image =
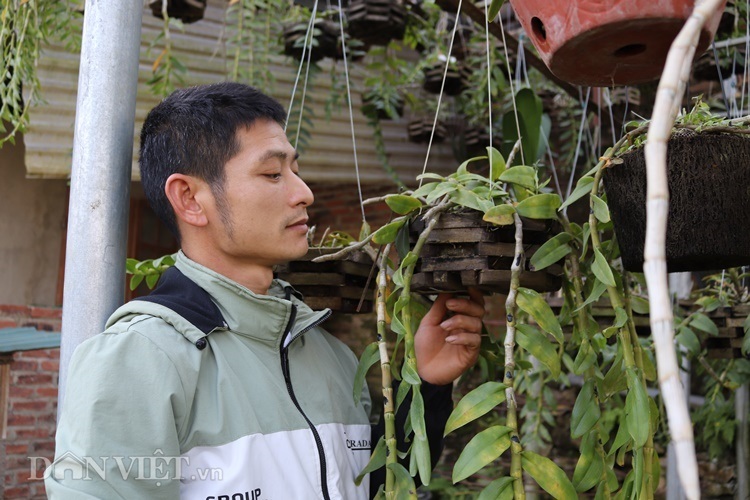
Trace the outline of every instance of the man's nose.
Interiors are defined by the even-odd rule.
[[[294,174],[293,200],[293,205],[299,205],[310,206],[314,201],[314,196],[311,190],[307,184],[298,176]]]

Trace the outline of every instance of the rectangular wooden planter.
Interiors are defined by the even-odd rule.
[[[431,232],[423,248],[412,281],[412,290],[421,293],[434,293],[444,291],[464,291],[468,287],[477,287],[486,294],[498,293],[507,294],[510,286],[511,274],[510,268],[515,255],[515,230],[513,226],[497,226],[483,221],[479,212],[443,214]],[[522,286],[544,292],[559,290],[561,283],[562,266],[556,264],[540,271],[531,271],[528,267],[528,260],[541,245],[557,232],[554,224],[536,220],[522,219],[524,227],[523,241],[526,258],[526,267],[521,275],[520,282]],[[418,220],[410,228],[410,239],[415,242],[425,223]]]
[[[311,261],[316,257],[337,252],[342,248],[311,248],[305,256],[299,259],[278,267],[276,273],[278,278],[288,282],[298,291],[303,294],[305,303],[313,309],[329,308],[336,312],[351,313],[368,313],[372,311],[374,299],[376,271],[368,281],[373,265],[371,258],[363,252],[356,251],[349,254],[342,260],[317,263]]]

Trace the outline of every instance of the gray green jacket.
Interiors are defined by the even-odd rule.
[[[166,273],[156,290],[144,300],[134,300],[118,309],[107,322],[106,331],[78,346],[71,362],[64,405],[57,432],[56,459],[46,473],[45,484],[49,498],[183,498],[212,500],[365,499],[371,495],[367,478],[357,487],[353,480],[367,462],[379,435],[369,424],[370,400],[366,388],[358,406],[352,399],[352,382],[358,361],[348,347],[318,326],[331,315],[329,310],[313,311],[300,300],[289,285],[275,279],[267,295],[257,295],[246,288],[178,254],[176,266]],[[433,403],[433,438],[439,435],[450,410],[450,392],[437,387],[438,396],[426,397],[426,404]]]

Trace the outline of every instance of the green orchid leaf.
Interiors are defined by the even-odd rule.
[[[560,198],[557,194],[545,193],[531,196],[518,203],[516,210],[519,215],[532,219],[557,219],[557,210],[560,205]]]
[[[411,476],[404,466],[399,463],[391,463],[386,466],[394,473],[395,480],[394,489],[395,498],[399,500],[417,500],[416,486]]]
[[[392,211],[400,215],[404,215],[409,213],[422,207],[422,202],[416,198],[411,196],[396,194],[398,195],[390,195],[386,196],[385,201]]]
[[[694,332],[688,326],[682,326],[678,328],[678,332],[674,339],[692,354],[699,354],[702,350],[700,341]]]
[[[702,313],[697,312],[692,315],[692,319],[689,324],[692,326],[713,336],[717,336],[719,333],[718,327],[716,325],[709,317]]]
[[[505,1],[506,0],[492,0],[492,1],[488,10],[487,17],[488,15],[487,23],[492,22],[497,16],[501,8]]]
[[[596,218],[602,223],[606,223],[610,221],[610,215],[608,207],[606,203],[600,197],[595,195],[591,195],[592,204],[593,211]]]
[[[366,374],[375,363],[380,360],[378,342],[373,342],[365,348],[360,358],[355,375],[354,380],[353,396],[355,405],[359,405]]]
[[[355,479],[355,484],[360,485],[363,478],[368,474],[384,466],[386,461],[387,448],[384,436],[381,436],[367,464]]]
[[[560,358],[558,352],[545,334],[541,333],[538,329],[531,325],[523,324],[516,325],[516,340],[518,345],[534,356],[549,369],[553,378],[557,378],[560,373]]]
[[[595,384],[595,379],[587,379],[578,395],[571,414],[571,437],[575,439],[581,437],[592,429],[600,419],[601,415],[601,411],[594,394]]]
[[[504,171],[499,177],[500,181],[513,184],[533,190],[536,189],[537,179],[536,169],[528,166],[514,166]]]
[[[581,177],[577,183],[576,187],[571,194],[560,207],[561,210],[582,198],[587,194],[591,193],[592,186],[590,185],[594,182],[594,178],[589,176]]]
[[[592,270],[597,279],[606,285],[614,288],[616,285],[613,273],[607,261],[600,251],[596,248],[594,248],[595,260],[591,267]]]
[[[373,235],[372,242],[383,245],[395,241],[397,235],[402,226],[404,226],[406,219],[400,219],[402,220],[397,220],[383,226],[376,231]]]
[[[428,195],[442,183],[440,182],[432,182],[424,184],[412,193],[412,196],[416,198],[420,197],[424,197]]]
[[[499,226],[513,224],[514,220],[515,208],[511,205],[507,204],[504,204],[491,207],[484,215],[483,220]]]
[[[519,308],[534,318],[534,319],[544,331],[553,335],[561,345],[564,341],[562,329],[554,313],[549,305],[543,297],[536,291],[519,286],[516,301]]]
[[[477,500],[513,500],[514,496],[513,487],[513,477],[505,476],[494,480],[485,487],[477,498]]]
[[[577,492],[582,493],[589,490],[598,484],[601,480],[602,473],[604,469],[604,462],[601,456],[596,452],[597,432],[591,432],[584,436],[580,449],[581,454],[575,468],[573,476],[572,482]]]
[[[505,400],[505,394],[506,386],[501,383],[493,381],[488,381],[466,394],[458,403],[449,417],[445,427],[444,436],[484,415],[501,403]]]
[[[493,182],[498,180],[501,174],[505,171],[506,167],[505,160],[502,155],[498,150],[493,147],[487,147],[487,152],[491,167],[490,178]]]
[[[484,467],[502,455],[510,446],[510,439],[509,434],[511,430],[509,427],[497,425],[488,428],[475,435],[464,448],[456,462],[453,469],[452,480],[454,484],[468,477]]]
[[[537,271],[545,268],[561,260],[573,250],[568,244],[573,237],[568,233],[563,232],[550,239],[546,242],[534,252],[530,259],[530,263],[532,270]]]
[[[551,460],[528,450],[524,450],[521,455],[522,467],[537,483],[537,484],[554,498],[564,500],[577,500],[578,496],[575,488],[562,469]]]
[[[648,396],[639,376],[634,368],[627,369],[628,393],[626,397],[625,412],[625,418],[628,431],[634,442],[634,448],[642,448],[648,439],[650,426]]]

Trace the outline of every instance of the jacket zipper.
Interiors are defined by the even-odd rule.
[[[299,412],[303,417],[312,431],[315,441],[321,465],[321,482],[323,498],[326,500],[330,500],[327,482],[326,463],[325,454],[320,436],[317,430],[312,422],[303,411],[297,399],[292,386],[289,367],[288,348],[288,344],[287,347],[282,347],[281,352],[281,365],[283,374],[288,392],[292,401]],[[295,321],[297,310],[296,306],[292,304],[291,314],[282,338],[282,344],[290,333]],[[323,319],[306,328],[303,333],[322,321]]]

